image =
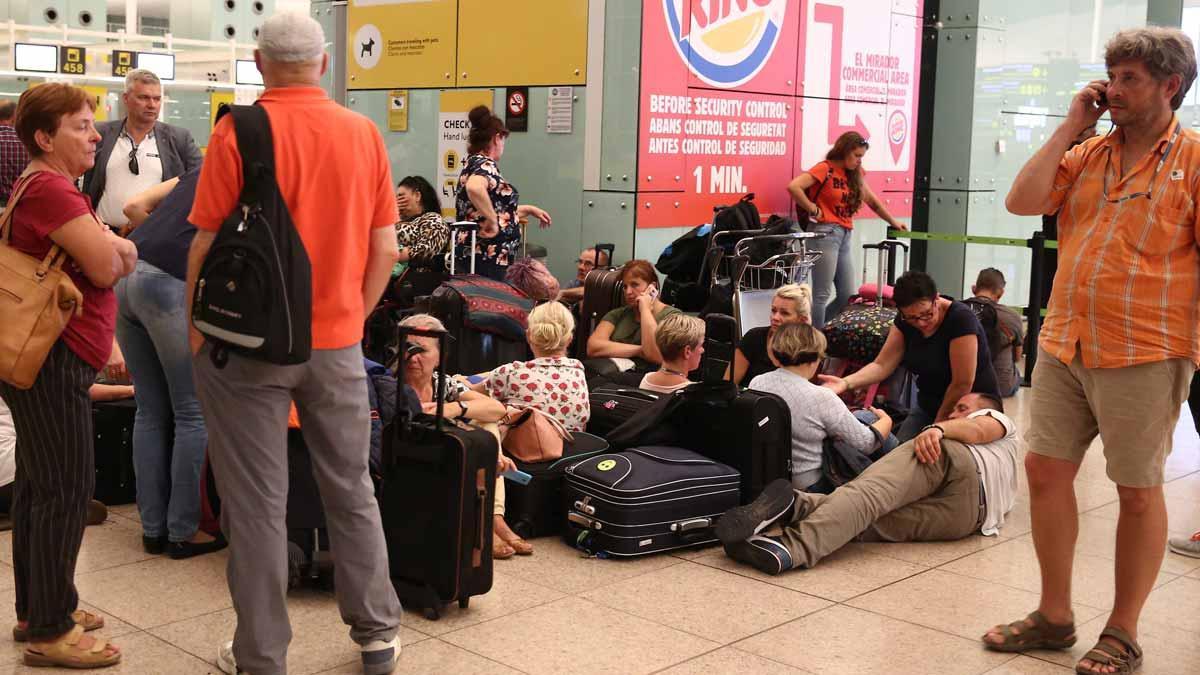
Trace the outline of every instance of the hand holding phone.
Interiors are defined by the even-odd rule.
[[[658,299],[659,294],[659,290],[657,284],[651,284],[647,290],[646,294],[652,302]]]
[[[521,485],[528,485],[532,479],[532,475],[514,468],[510,470],[502,472],[500,476],[506,479],[517,483]]]

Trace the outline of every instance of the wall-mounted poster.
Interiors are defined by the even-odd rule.
[[[434,87],[455,86],[456,35],[458,0],[350,0],[347,21],[347,86],[348,90]]]
[[[792,212],[786,185],[793,176],[822,158],[840,132],[859,128],[873,146],[864,163],[874,190],[912,191],[913,149],[920,40],[920,0],[894,4],[892,0],[646,0],[643,6],[642,88],[640,93],[637,228],[681,226],[710,222],[715,205],[731,203],[751,191],[762,214]],[[891,209],[895,216],[909,215],[912,209],[906,202]],[[851,3],[855,12],[852,28],[844,21]]]

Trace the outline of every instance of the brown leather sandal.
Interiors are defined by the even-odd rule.
[[[1077,639],[1073,622],[1066,624],[1051,624],[1040,611],[1034,611],[1024,619],[1004,625],[998,625],[982,637],[982,641],[987,649],[1002,652],[1020,652],[1036,649],[1045,649],[1056,650],[1067,649],[1074,645]],[[998,632],[1002,638],[1001,642],[992,642],[987,639],[987,634]]]
[[[89,612],[85,610],[79,609],[70,614],[72,619],[77,625],[83,626],[84,631],[92,631],[104,627],[105,623],[103,617]],[[28,641],[28,628],[22,628],[19,624],[13,628],[13,640],[16,642],[24,642]]]
[[[31,643],[24,651],[23,658],[25,665],[33,667],[59,667],[77,669],[89,669],[106,667],[120,663],[121,653],[105,639],[95,638],[90,648],[83,648],[78,645],[84,635],[84,628],[78,624],[65,635],[51,643]]]
[[[1084,655],[1076,666],[1075,672],[1080,675],[1095,675],[1105,672],[1097,669],[1106,666],[1116,668],[1110,675],[1129,675],[1139,668],[1143,661],[1143,651],[1137,641],[1120,628],[1109,626],[1103,630],[1096,645]],[[1094,664],[1090,669],[1081,665],[1083,660],[1090,660]],[[1120,642],[1120,646],[1104,641],[1105,636]]]

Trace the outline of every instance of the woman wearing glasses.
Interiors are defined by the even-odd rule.
[[[812,323],[819,328],[824,326],[826,319],[837,315],[857,289],[850,247],[854,216],[865,203],[894,229],[907,230],[907,226],[894,218],[865,182],[862,162],[870,144],[856,131],[842,133],[824,159],[791,181],[788,188],[800,211],[809,215],[813,223],[809,231],[825,235],[811,246],[823,254],[812,270],[813,286]]]
[[[885,380],[902,364],[915,375],[918,389],[917,405],[912,408],[896,434],[901,443],[910,440],[926,427],[948,418],[959,398],[968,393],[985,393],[999,397],[998,387],[983,327],[969,307],[958,301],[939,295],[934,280],[925,272],[909,271],[896,280],[894,296],[899,312],[882,349],[873,362],[845,378],[823,375],[819,376],[822,384],[841,394],[848,390],[863,388]]]

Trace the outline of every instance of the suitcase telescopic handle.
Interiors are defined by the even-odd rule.
[[[439,352],[438,369],[438,379],[435,393],[436,403],[436,409],[435,430],[440,431],[442,427],[444,412],[444,400],[446,389],[446,375],[445,370],[448,335],[446,331],[431,329],[420,329],[401,325],[397,327],[398,345],[400,352],[400,361],[397,375],[397,387],[395,409],[398,412],[403,409],[401,405],[405,383],[403,379],[403,371],[405,362],[408,357],[406,343],[409,336],[431,337],[437,339]]]

